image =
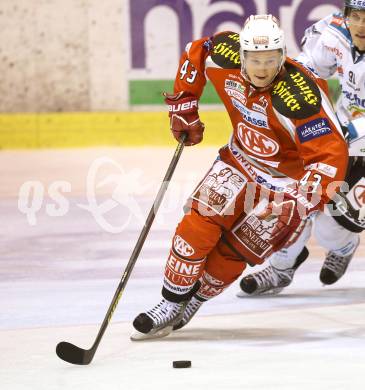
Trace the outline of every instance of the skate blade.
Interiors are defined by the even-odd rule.
[[[167,336],[172,332],[173,328],[173,326],[167,326],[167,327],[152,333],[142,333],[136,330],[131,334],[130,339],[132,341],[142,341],[155,339],[162,338]]]
[[[248,298],[264,296],[274,296],[279,294],[283,289],[284,288],[274,288],[272,289],[267,291],[256,293],[249,294],[241,290],[235,295],[239,298]]]

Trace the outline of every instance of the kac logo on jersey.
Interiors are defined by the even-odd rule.
[[[242,115],[245,120],[251,124],[258,127],[269,129],[268,123],[267,120],[267,116],[247,108],[242,104],[240,102],[233,98],[231,98],[232,102],[234,106]]]
[[[238,136],[240,140],[242,145],[249,151],[254,154],[258,156],[265,157],[269,157],[273,156],[278,153],[279,149],[278,143],[273,140],[260,132],[248,127],[243,123],[238,123]]]
[[[322,136],[332,133],[328,120],[325,118],[320,118],[311,121],[297,128],[297,133],[301,143],[303,143]]]
[[[195,253],[194,249],[181,237],[182,236],[176,235],[174,239],[174,244],[173,246],[176,251],[176,252],[182,256],[187,257],[191,256]]]

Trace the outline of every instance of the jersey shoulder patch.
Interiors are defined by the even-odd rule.
[[[271,95],[273,107],[281,114],[292,119],[304,119],[317,114],[320,112],[322,100],[320,91],[314,80],[302,69],[287,61],[285,65],[286,72],[285,76],[275,83],[271,91]]]
[[[241,65],[240,58],[240,49],[239,34],[237,33],[227,31],[215,35],[212,39],[213,47],[212,47],[210,55],[213,62],[220,67],[226,69],[240,69]]]
[[[331,20],[330,19],[330,24],[338,26],[343,26],[345,22],[344,15],[341,13],[335,13],[334,15],[333,13]]]

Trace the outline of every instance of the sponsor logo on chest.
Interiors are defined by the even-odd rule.
[[[351,103],[355,104],[355,105],[360,107],[365,108],[365,98],[363,98],[356,93],[351,92],[347,91],[344,90],[343,93],[347,99],[351,101]]]
[[[226,79],[225,82],[225,88],[232,89],[237,91],[243,94],[244,93],[246,88],[240,82],[228,79]]]
[[[249,109],[242,104],[240,102],[233,98],[231,98],[233,106],[242,114],[242,116],[245,120],[247,122],[252,125],[263,128],[269,129],[268,123],[267,116],[257,112]]]
[[[327,46],[329,45],[324,45],[325,48],[329,51],[333,53],[338,57],[341,59],[343,58],[343,54],[337,47]]]
[[[240,77],[237,75],[230,73],[229,75],[228,73],[228,77],[238,80],[240,80]]]
[[[270,183],[263,177],[256,172],[248,161],[243,157],[241,153],[236,150],[231,149],[231,151],[233,155],[237,161],[242,167],[252,178],[254,180],[260,185],[272,190],[281,192],[283,191],[283,187],[277,186],[271,183]]]
[[[237,132],[239,140],[244,148],[255,155],[263,157],[270,157],[275,155],[279,152],[279,147],[278,143],[269,137],[253,129],[248,127],[242,122],[238,124]]]
[[[297,133],[301,143],[303,143],[325,135],[332,133],[328,120],[325,118],[320,118],[311,121],[297,128]]]
[[[267,114],[266,109],[260,105],[256,103],[253,103],[252,106],[253,110],[257,111],[265,115]]]
[[[247,102],[247,98],[242,93],[237,91],[238,90],[233,89],[225,88],[225,90],[228,96],[234,98],[243,104],[246,104]]]

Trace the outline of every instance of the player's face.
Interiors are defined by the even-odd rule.
[[[348,16],[348,24],[354,45],[361,51],[365,50],[365,11],[351,10]]]
[[[273,50],[269,51],[260,51],[256,52],[252,51],[245,52],[245,69],[247,74],[253,85],[260,88],[268,86],[272,81],[278,72],[281,61],[282,55],[280,50]]]

